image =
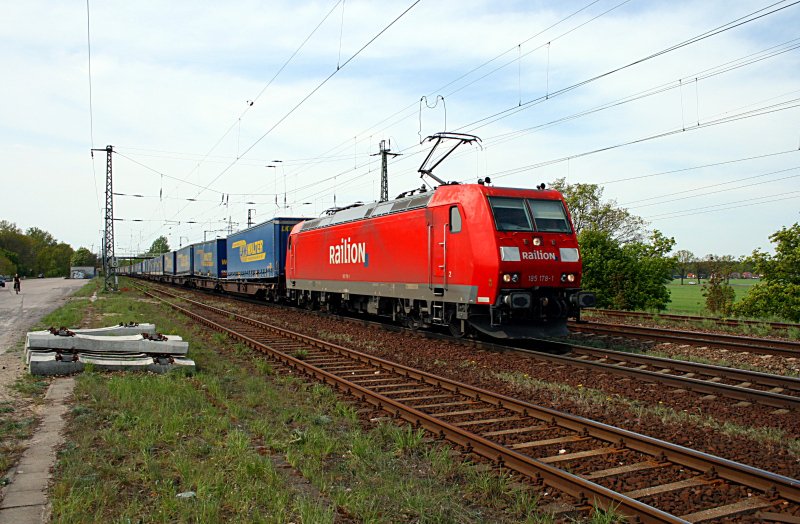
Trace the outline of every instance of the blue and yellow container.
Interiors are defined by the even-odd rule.
[[[278,217],[231,235],[227,239],[227,280],[264,280],[277,279],[285,270],[287,244],[290,231],[294,225],[308,219],[295,217]]]
[[[193,274],[197,276],[209,278],[225,278],[227,269],[227,248],[226,239],[222,238],[195,244],[194,243],[193,263],[194,267]]]
[[[193,250],[194,246],[190,245],[180,249],[176,252],[175,267],[175,275],[187,276],[193,274]]]

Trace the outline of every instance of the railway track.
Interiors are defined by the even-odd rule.
[[[188,308],[147,292],[197,321],[234,338],[280,362],[453,443],[500,466],[514,471],[538,484],[543,484],[570,496],[572,505],[560,511],[567,513],[590,511],[593,505],[610,508],[640,522],[701,522],[736,519],[794,522],[800,514],[800,481],[771,473],[630,432],[510,398],[283,329],[186,298]]]
[[[569,327],[573,332],[588,333],[593,335],[631,337],[639,339],[690,345],[713,347],[727,350],[760,354],[776,355],[789,358],[800,358],[800,342],[774,339],[755,338],[733,335],[687,331],[679,331],[672,328],[658,328],[592,322],[569,322]]]
[[[726,398],[735,401],[740,408],[753,404],[781,410],[800,411],[800,378],[783,376],[711,365],[570,344],[565,346],[570,355],[560,355],[529,350],[493,343],[455,339],[450,336],[426,332],[425,336],[492,351],[521,353],[540,362],[554,365],[592,369],[600,373],[610,373],[645,382],[662,384],[673,389],[672,393],[687,393],[701,395],[707,400]],[[384,327],[381,323],[347,317],[335,317],[347,321],[354,321]],[[243,300],[264,307],[264,302],[236,297],[236,300]],[[163,293],[180,298],[184,297],[158,289]]]
[[[626,319],[646,319],[650,320],[661,319],[679,322],[694,323],[702,323],[711,322],[717,325],[724,326],[738,327],[745,326],[765,326],[777,331],[783,330],[796,329],[800,330],[800,324],[794,323],[769,322],[765,321],[728,319],[688,315],[666,314],[652,314],[643,312],[612,310],[591,309],[586,311],[591,313],[608,317]]]

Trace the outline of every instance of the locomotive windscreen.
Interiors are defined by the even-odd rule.
[[[528,199],[527,201],[533,213],[536,229],[537,231],[546,232],[571,233],[572,231],[566,216],[562,202],[559,200],[534,200]]]
[[[494,215],[497,229],[501,231],[531,231],[533,230],[528,209],[523,199],[519,198],[495,197],[489,197],[489,201]]]
[[[503,197],[488,197],[495,220],[496,226],[499,231],[530,231],[568,233],[572,231],[561,200],[539,200]]]

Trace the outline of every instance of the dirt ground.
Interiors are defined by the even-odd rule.
[[[0,288],[0,402],[11,400],[13,395],[9,387],[25,370],[21,352],[12,350],[20,344],[25,333],[45,315],[64,304],[70,294],[87,283],[87,281],[58,278],[30,279],[21,281],[21,294],[15,295],[12,282],[7,282],[5,287]]]

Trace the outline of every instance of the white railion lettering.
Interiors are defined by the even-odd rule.
[[[526,260],[546,260],[553,261],[557,260],[556,254],[552,253],[543,252],[537,251],[532,252],[522,252],[522,258]]]
[[[352,242],[350,237],[341,239],[338,245],[329,246],[329,264],[343,264],[366,263],[366,242]]]

